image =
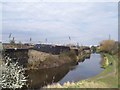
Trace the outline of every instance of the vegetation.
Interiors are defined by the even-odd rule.
[[[117,53],[118,57],[117,56],[118,59],[118,64],[120,65],[120,41],[118,44],[118,55]],[[118,76],[119,79],[117,80],[120,82],[120,75],[119,73]],[[119,65],[118,68],[118,72],[120,72],[120,67]],[[119,87],[120,89],[120,84],[119,82],[118,88]]]
[[[91,53],[91,49],[89,47],[85,46],[81,46],[78,50],[78,56],[77,57],[78,61],[84,61],[86,58],[90,58]],[[85,49],[86,49],[86,50],[85,51]]]
[[[100,45],[100,51],[105,52],[110,54],[114,54],[118,52],[118,43],[113,40],[105,40],[101,42]]]
[[[100,51],[101,52],[103,52],[100,54],[103,54],[103,61],[100,63],[102,63],[102,67],[105,68],[100,74],[94,77],[84,80],[78,82],[74,82],[70,83],[71,82],[64,83],[64,85],[57,84],[49,85],[48,84],[47,88],[118,88],[119,84],[118,86],[118,57],[120,55],[120,51],[118,51],[118,49],[117,42],[116,42],[112,40],[106,40],[102,41],[100,46],[99,49],[100,50],[98,50],[98,46],[96,50]],[[119,46],[120,48],[120,45]]]
[[[106,54],[106,56],[108,59],[109,64],[111,62],[113,62],[113,65],[108,65],[106,69],[98,75],[92,78],[86,79],[88,80],[83,80],[78,82],[74,82],[70,83],[70,82],[65,83],[62,85],[59,84],[59,83],[51,85],[49,85],[46,87],[44,88],[118,88],[118,76],[117,78],[118,74],[117,69],[117,64],[118,58],[115,56],[111,56],[113,55]]]
[[[105,70],[94,78],[95,80],[103,82],[109,85],[109,87],[114,88],[118,88],[118,59],[116,55],[112,55],[106,54],[106,56],[108,59],[109,63],[112,62],[113,64],[108,66]]]
[[[100,53],[101,51],[100,46],[97,46],[96,49],[96,53]]]
[[[64,85],[63,86],[59,84],[48,85],[47,88],[118,88],[118,56],[120,55],[120,51],[119,52],[118,48],[120,49],[120,46],[118,46],[118,43],[112,40],[105,40],[101,42],[100,45],[99,49],[94,47],[92,47],[93,49],[93,51],[95,51],[99,50],[103,55],[103,59],[101,63],[103,68],[104,68],[103,72],[96,76],[92,78],[86,79],[88,80],[83,80],[78,82],[74,82],[70,83],[71,82],[64,83]],[[15,64],[10,61],[10,59],[6,59],[8,60],[6,64],[4,64],[0,62],[3,66],[2,66],[4,69],[2,73],[2,77],[0,79],[1,82],[0,83],[2,86],[2,88],[20,88],[25,85],[26,85],[26,77],[24,75],[24,70],[23,68],[18,66],[17,63]],[[40,58],[40,59],[37,60],[39,61],[35,61],[29,64],[29,67],[32,67],[32,69],[39,68],[48,68],[57,67],[66,63],[75,62],[77,62],[77,57],[75,53],[72,49],[70,52],[63,52],[59,55],[54,56],[54,55],[49,54],[44,60]],[[79,55],[78,58],[81,60],[85,58],[85,57],[89,55],[88,53],[82,52],[82,55]]]
[[[94,54],[96,51],[96,47],[94,46],[92,46],[91,49]]]
[[[105,56],[103,56],[103,60],[101,62],[102,68],[107,68],[108,64],[109,66],[108,58]]]
[[[19,67],[17,63],[13,63],[9,57],[7,57],[5,58],[6,62],[7,63],[2,63],[2,65],[0,67],[1,70],[0,71],[1,71],[0,84],[3,89],[9,88],[13,89],[22,88],[22,87],[27,85],[26,82],[27,82],[26,77],[24,74],[24,68],[20,66]]]
[[[77,57],[74,51],[71,50],[70,52],[63,52],[59,55],[46,54],[45,56],[45,53],[39,54],[37,55],[41,55],[39,56],[35,56],[36,54],[30,53],[30,57],[31,55],[32,54],[32,57],[36,57],[34,58],[39,57],[41,58],[38,59],[28,63],[28,68],[31,69],[36,69],[51,68],[61,66],[68,63],[76,62],[77,61]]]
[[[66,58],[66,60],[69,58],[74,61],[77,61],[77,57],[74,51],[75,50],[70,50],[70,52],[62,52],[59,56],[61,59]]]
[[[73,83],[67,82],[62,85],[59,84],[59,83],[51,85],[49,85],[46,87],[44,88],[69,88],[67,89],[72,88],[107,88],[106,84],[105,84],[101,82],[89,81],[84,80],[76,83],[72,82]]]

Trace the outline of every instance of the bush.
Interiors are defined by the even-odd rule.
[[[118,49],[118,47],[117,43],[113,40],[105,40],[101,42],[100,45],[100,51],[105,52],[110,54],[114,54],[117,53]]]
[[[70,52],[62,52],[59,56],[60,58],[64,58],[69,59],[69,58],[74,61],[78,60],[77,59],[77,57],[74,50],[70,50]]]
[[[101,60],[102,68],[106,68],[109,64],[108,58],[105,56],[104,55],[102,62]]]
[[[96,51],[96,47],[94,46],[92,46],[91,49],[94,54]]]
[[[0,84],[1,84],[3,89],[9,88],[8,89],[10,88],[11,89],[17,89],[22,88],[22,87],[27,85],[27,78],[26,80],[27,77],[25,75],[25,71],[23,67],[22,66],[18,66],[18,63],[13,63],[9,57],[6,58],[6,63],[4,63],[3,62],[2,67],[0,67],[2,70],[2,74],[0,78],[0,82],[1,80]]]

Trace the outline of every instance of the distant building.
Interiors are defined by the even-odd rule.
[[[56,45],[42,44],[36,44],[34,47],[34,49],[40,51],[53,54],[60,54],[62,52],[66,52],[70,51],[70,48],[66,46],[60,46]]]

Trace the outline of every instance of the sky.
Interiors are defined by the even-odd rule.
[[[9,40],[9,34],[12,33],[12,37],[15,37],[16,42],[20,41],[25,43],[26,42],[30,42],[30,37],[32,38],[32,42],[35,43],[42,42],[42,43],[46,42],[46,38],[47,39],[47,43],[60,44],[67,44],[71,43],[74,44],[78,43],[84,45],[96,45],[100,43],[101,41],[109,38],[109,34],[111,37],[111,39],[118,40],[118,3],[116,2],[38,2],[9,2],[5,1],[7,2],[2,3],[2,42],[8,42]]]

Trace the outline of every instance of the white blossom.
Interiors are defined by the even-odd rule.
[[[0,66],[5,69],[2,70],[2,74],[0,78],[0,84],[2,87],[3,88],[11,88],[15,89],[17,88],[21,88],[24,86],[22,85],[27,85],[26,81],[27,82],[26,76],[24,74],[24,68],[22,66],[18,66],[18,63],[12,63],[11,59],[9,57],[5,57],[6,59],[6,63]]]

